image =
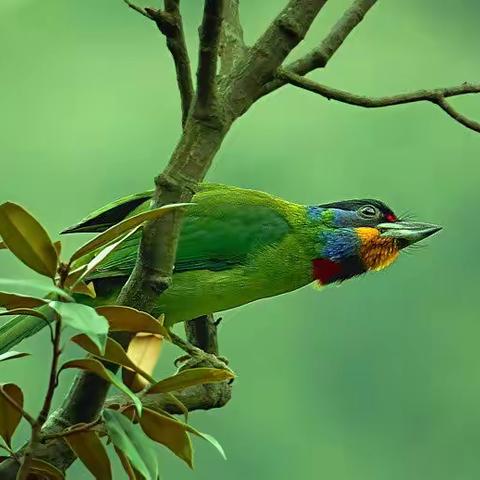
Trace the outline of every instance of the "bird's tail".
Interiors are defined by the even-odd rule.
[[[23,315],[19,315],[14,317],[9,321],[0,327],[0,354],[2,354],[9,350],[23,340],[35,334],[47,325],[47,321],[37,317]]]

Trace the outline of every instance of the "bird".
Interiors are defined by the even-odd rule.
[[[163,314],[166,327],[204,315],[225,311],[254,301],[287,293],[312,283],[321,287],[345,281],[372,271],[382,270],[392,264],[403,250],[441,230],[439,225],[408,221],[398,217],[384,202],[373,199],[357,199],[310,205],[293,203],[264,192],[219,184],[203,183],[193,197],[191,205],[186,208],[179,239],[171,286],[158,298],[152,313],[157,316]],[[140,230],[128,238],[98,265],[86,280],[94,284],[96,298],[90,298],[81,294],[75,294],[76,301],[95,307],[102,305],[113,304],[135,265],[141,234]],[[101,232],[127,217],[150,209],[153,194],[151,190],[122,198],[94,212],[62,233]],[[44,327],[44,321],[34,317],[19,317],[0,327],[0,353]],[[79,260],[75,266],[79,266],[89,261],[89,256]]]

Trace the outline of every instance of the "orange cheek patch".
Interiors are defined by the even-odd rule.
[[[360,227],[356,229],[356,231],[361,241],[360,254],[362,260],[367,270],[380,270],[388,266],[394,262],[399,253],[398,248],[394,239],[390,238],[381,237],[379,231],[375,228]]]

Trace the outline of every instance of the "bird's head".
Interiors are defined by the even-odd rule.
[[[316,250],[313,262],[313,276],[322,285],[344,280],[366,272],[380,270],[392,264],[398,256],[401,250],[414,244],[441,230],[441,227],[432,224],[407,221],[398,218],[391,209],[382,202],[370,199],[344,201],[308,207],[307,212],[309,219],[318,222],[320,228],[316,230],[316,237],[315,242]]]

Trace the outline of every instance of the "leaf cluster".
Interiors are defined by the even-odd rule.
[[[192,434],[208,441],[224,456],[223,450],[216,440],[189,425],[185,406],[185,421],[181,421],[165,411],[143,408],[142,399],[148,395],[162,393],[171,395],[175,400],[175,392],[195,385],[225,381],[234,377],[231,371],[212,368],[193,368],[158,381],[152,376],[162,340],[170,340],[169,332],[163,325],[163,317],[157,318],[130,307],[111,305],[92,307],[76,302],[78,293],[95,297],[94,286],[86,280],[95,267],[146,221],[158,218],[183,204],[170,205],[138,214],[115,225],[88,241],[74,252],[66,262],[61,259],[62,244],[51,240],[45,229],[32,215],[19,205],[8,202],[0,205],[0,249],[7,249],[33,271],[49,279],[48,283],[0,279],[0,316],[22,315],[35,317],[45,322],[49,327],[53,347],[52,380],[41,414],[36,418],[24,410],[24,396],[20,387],[12,383],[0,384],[0,436],[3,440],[2,448],[23,463],[18,477],[57,479],[65,478],[63,473],[45,461],[25,455],[22,461],[12,449],[12,438],[22,418],[32,426],[31,446],[37,439],[35,432],[39,433],[38,441],[44,443],[61,436],[95,478],[105,480],[112,478],[108,446],[112,445],[130,479],[156,480],[160,474],[153,445],[157,443],[166,447],[191,467],[193,463]],[[128,399],[125,404],[106,407],[99,418],[88,424],[77,424],[54,434],[42,434],[41,429],[49,412],[53,391],[58,384],[61,372],[68,369],[79,369],[91,372],[118,388]],[[62,353],[60,338],[68,330],[68,341],[82,348],[89,356],[57,363]],[[137,335],[127,351],[108,334],[117,331],[129,332]],[[9,351],[0,355],[0,362],[18,359],[30,354],[23,352]],[[107,368],[110,363],[121,367],[123,375],[122,379]],[[25,289],[35,294],[25,295]]]

